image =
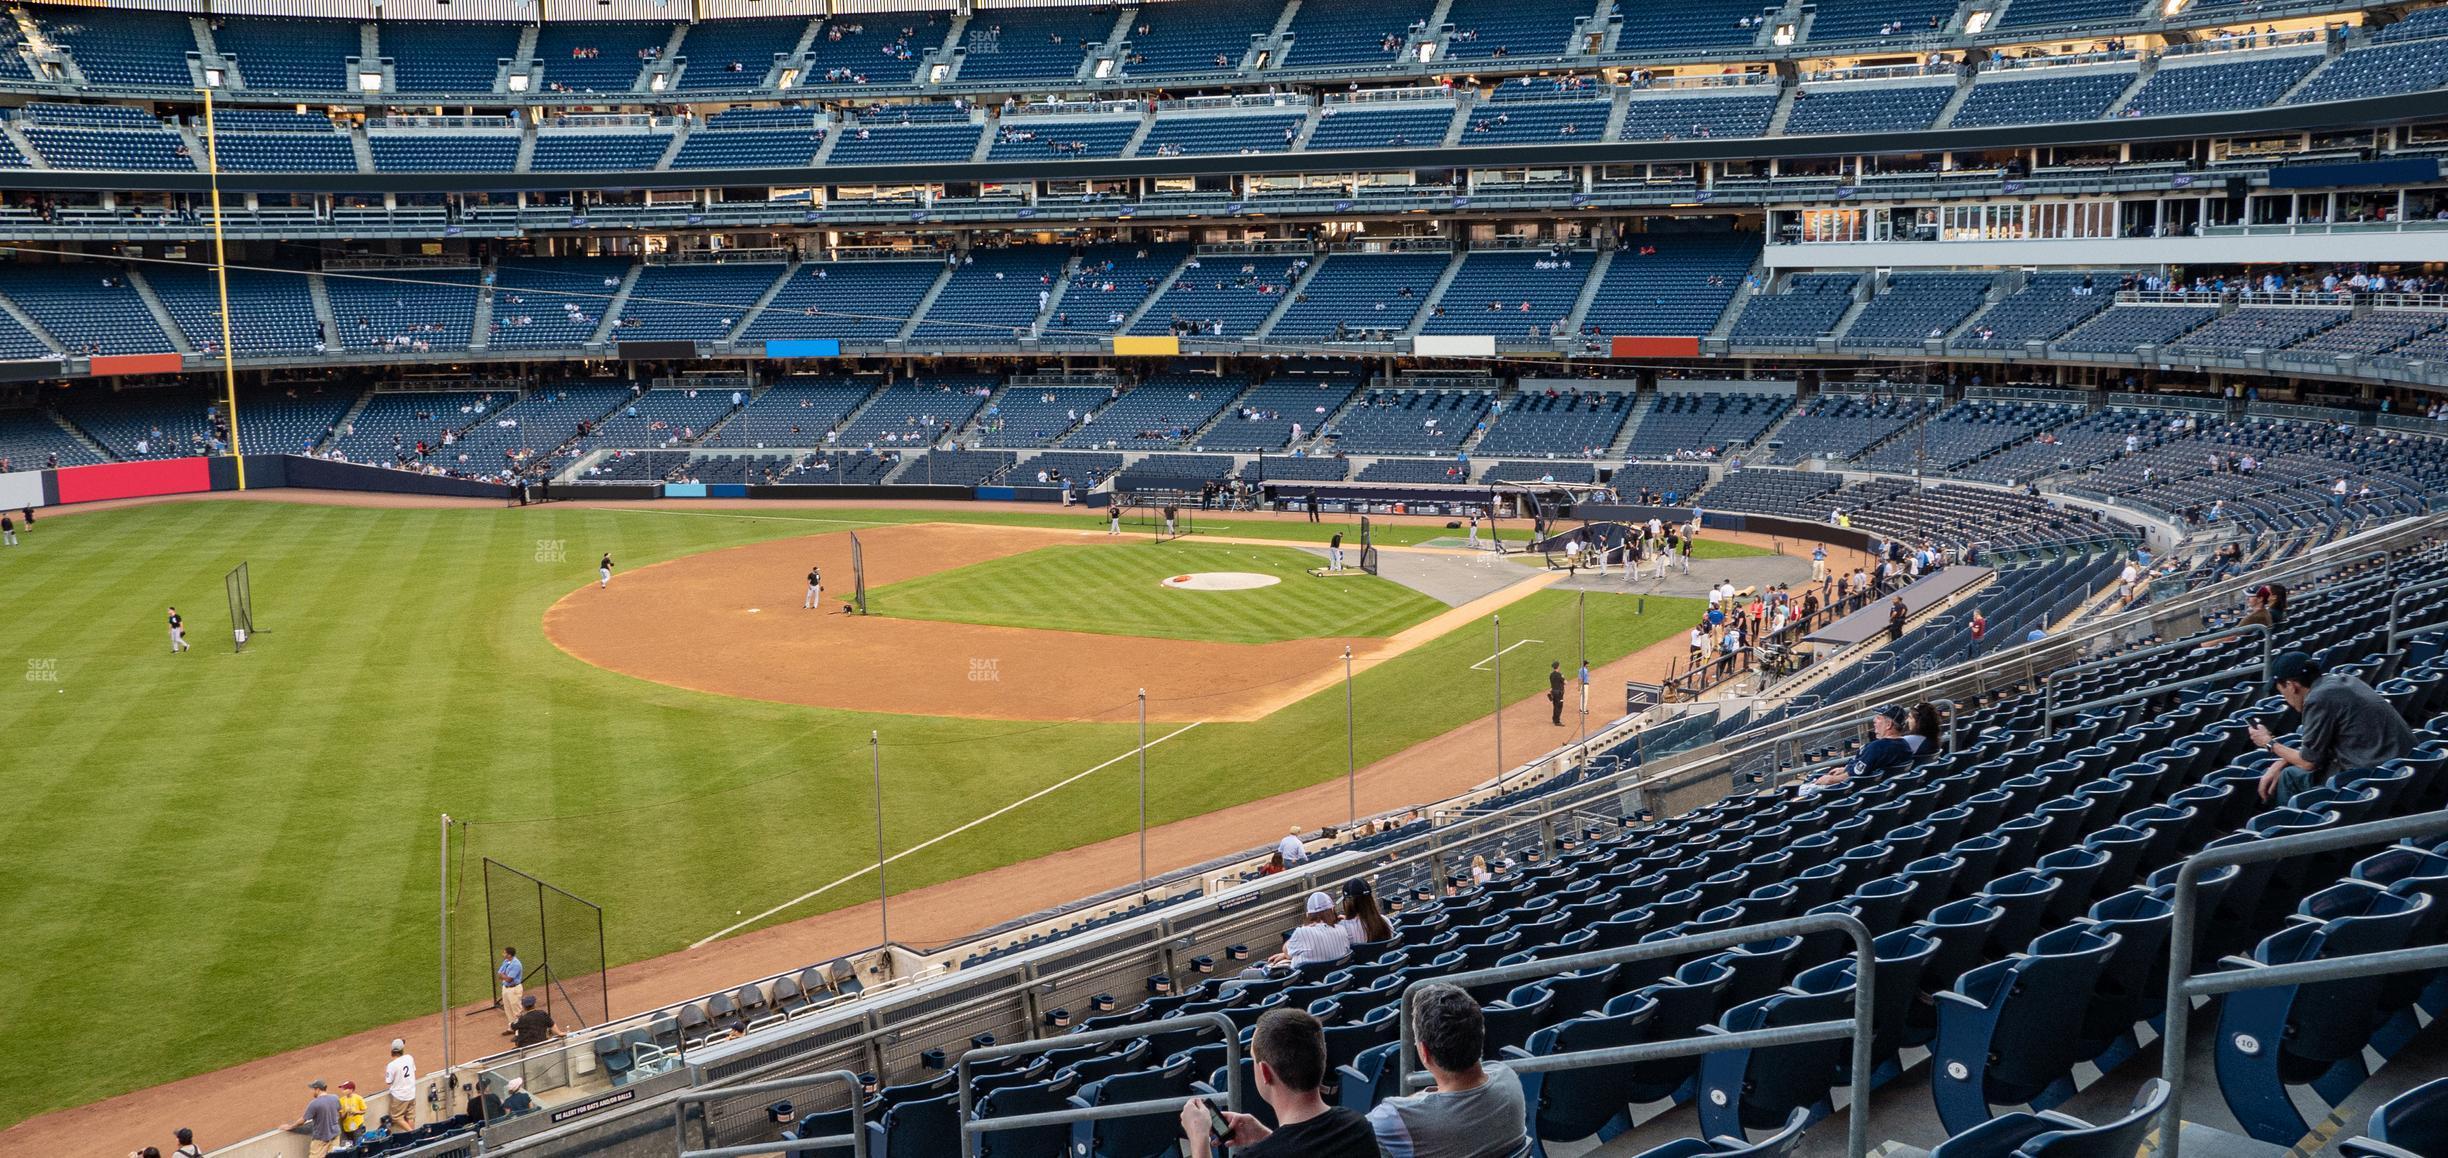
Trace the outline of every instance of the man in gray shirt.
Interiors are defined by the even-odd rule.
[[[307,1153],[310,1158],[322,1158],[330,1152],[340,1134],[340,1104],[338,1098],[330,1093],[325,1081],[318,1078],[309,1084],[313,1093],[299,1120],[283,1127],[286,1131],[306,1134],[309,1141]]]
[[[2348,782],[2412,751],[2415,739],[2407,723],[2387,700],[2360,679],[2346,674],[2325,674],[2317,659],[2301,651],[2289,651],[2274,658],[2271,668],[2273,684],[2289,705],[2302,714],[2301,743],[2297,748],[2278,743],[2267,727],[2257,721],[2249,731],[2250,740],[2276,758],[2258,783],[2262,800],[2282,803],[2313,787]]]
[[[1367,1117],[1387,1158],[1521,1158],[1529,1153],[1524,1092],[1517,1076],[1502,1063],[1481,1064],[1485,1041],[1484,1017],[1476,1001],[1461,988],[1437,983],[1418,988],[1410,998],[1420,1062],[1435,1081],[1434,1090],[1381,1102]]]

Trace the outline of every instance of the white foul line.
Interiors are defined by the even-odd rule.
[[[1545,642],[1537,639],[1522,639],[1506,646],[1492,655],[1473,664],[1469,670],[1487,670],[1487,665],[1494,659],[1511,650],[1530,644]]]
[[[575,509],[611,513],[641,513],[680,516],[732,518],[756,521],[773,521],[845,525],[857,527],[896,525],[902,524],[882,524],[869,520],[841,519],[817,517],[797,517],[781,514],[754,515],[720,511],[688,510],[660,510],[632,507],[581,507]]]
[[[1129,751],[1028,795],[1012,803],[909,848],[891,854],[883,860],[887,864],[935,845],[1013,811],[1088,776],[1134,756],[1143,749],[1135,747]],[[872,864],[694,942],[689,949],[699,948],[878,870],[882,865]],[[1146,744],[1150,748],[1190,731],[1206,721],[1196,721]]]

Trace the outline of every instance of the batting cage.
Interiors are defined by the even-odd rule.
[[[552,1012],[557,1028],[565,1031],[609,1022],[603,911],[599,906],[487,856],[482,860],[488,953],[484,968],[489,975],[499,967],[505,949],[514,949],[524,968],[523,991]]]
[[[1360,544],[1359,556],[1360,568],[1364,573],[1374,576],[1379,574],[1379,559],[1378,552],[1373,542],[1373,531],[1369,517],[1363,516],[1360,520],[1359,540]]]
[[[1196,504],[1170,491],[1114,496],[1113,500],[1122,510],[1124,527],[1130,531],[1150,533],[1153,541],[1160,544],[1195,533]]]
[[[852,564],[854,581],[853,590],[853,603],[858,613],[862,615],[867,614],[867,592],[863,564],[863,547],[856,532],[849,532],[849,538],[852,548]]]
[[[225,588],[233,631],[234,651],[243,652],[246,643],[257,631],[252,615],[251,589],[248,564],[243,561],[225,576]]]

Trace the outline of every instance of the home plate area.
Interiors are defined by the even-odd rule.
[[[1278,576],[1246,572],[1203,572],[1173,576],[1162,581],[1163,586],[1174,589],[1200,591],[1226,591],[1254,589],[1275,585],[1281,581]]]

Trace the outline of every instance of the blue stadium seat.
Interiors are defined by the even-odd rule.
[[[1933,1050],[1932,1086],[1939,1114],[1950,1134],[1962,1133],[1993,1117],[1991,1106],[2031,1105],[2057,1087],[2074,1061],[2075,1036],[2063,1032],[2072,1011],[2086,1008],[2093,985],[2118,945],[2116,938],[2069,926],[2034,939],[2028,953],[1986,964],[1961,976],[1954,989],[1940,995],[1938,1031]]]
[[[2171,1090],[2167,1082],[2154,1078],[2144,1082],[2124,1117],[2097,1126],[2054,1112],[2005,1114],[1952,1136],[1931,1152],[1931,1158],[2105,1158],[2132,1154],[2141,1148]]]

